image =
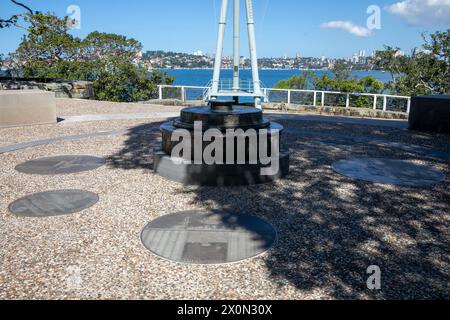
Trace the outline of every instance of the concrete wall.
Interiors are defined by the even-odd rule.
[[[52,123],[56,123],[57,119],[56,112],[56,108],[55,93],[46,91],[34,90],[4,90],[0,92],[0,127],[5,127]]]
[[[33,81],[27,81],[18,79],[20,80],[0,80],[0,90],[41,90],[54,92],[57,98],[67,98],[90,99],[94,99],[94,91],[92,82],[82,81],[57,81],[45,83]]]

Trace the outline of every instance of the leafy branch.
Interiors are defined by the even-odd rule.
[[[27,16],[35,14],[35,13],[31,8],[24,4],[15,0],[9,0],[13,3],[18,6],[23,8],[28,11],[27,13],[23,14],[15,14],[10,17],[11,18],[5,19],[1,19],[0,17],[0,29],[5,28],[9,28],[7,27],[13,26],[24,29],[26,29],[26,28],[18,24],[19,18],[24,18],[25,20]]]

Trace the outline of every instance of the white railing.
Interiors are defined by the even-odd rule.
[[[233,79],[221,79],[218,84],[218,91],[221,92],[229,92],[233,91],[234,87],[234,83]],[[244,79],[240,79],[239,82],[239,91],[249,93],[254,93],[254,84],[253,80]],[[211,99],[211,97],[212,79],[206,86],[203,92],[203,100],[206,101]],[[259,80],[260,86],[260,88],[264,88],[264,84],[260,81]]]
[[[278,103],[295,104],[311,106],[341,106],[349,109],[355,103],[355,99],[359,99],[363,97],[367,97],[367,107],[376,110],[391,111],[393,110],[410,113],[411,97],[394,95],[365,93],[349,93],[333,91],[284,89],[268,88],[262,88],[263,92],[266,97],[266,103]],[[203,100],[207,100],[210,95],[210,87],[192,86],[159,85],[159,99],[178,99],[184,101]],[[362,103],[366,103],[363,99]],[[331,103],[327,102],[328,99]]]

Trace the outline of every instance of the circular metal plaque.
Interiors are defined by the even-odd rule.
[[[96,169],[106,164],[106,160],[102,158],[91,156],[59,156],[55,157],[51,157],[32,160],[16,166],[17,171],[28,174],[49,175],[69,174],[82,172]]]
[[[409,161],[401,160],[368,158],[370,159],[345,160],[337,162],[333,164],[333,170],[345,176],[355,179],[372,182],[385,184],[409,186],[417,187],[422,186],[427,186],[437,184],[441,182],[445,179],[443,172],[431,167],[415,164]]]
[[[50,191],[29,195],[10,204],[9,209],[10,212],[18,216],[27,217],[49,217],[75,213],[86,209],[97,203],[99,199],[98,195],[94,193],[81,190],[60,190],[56,191]]]
[[[191,264],[216,264],[231,263],[254,257],[268,250],[275,242],[277,238],[277,233],[274,227],[266,221],[259,218],[247,215],[241,215],[228,212],[210,211],[188,211],[164,216],[155,220],[147,225],[142,231],[141,238],[143,245],[153,253],[165,259],[177,262]]]

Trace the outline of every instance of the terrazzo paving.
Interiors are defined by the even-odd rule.
[[[450,299],[450,204],[449,169],[450,137],[408,131],[398,127],[314,120],[307,121],[291,118],[277,120],[286,127],[286,143],[291,151],[291,174],[285,179],[272,184],[235,188],[188,187],[166,180],[152,173],[153,149],[160,145],[159,126],[162,120],[157,119],[97,121],[5,129],[0,129],[0,147],[46,139],[54,139],[51,143],[31,145],[25,148],[12,149],[0,155],[0,299],[319,299]],[[231,264],[219,265],[181,264],[150,254],[141,241],[141,232],[148,223],[172,213],[192,210],[235,212],[263,219],[277,230],[278,240],[270,249],[255,257]],[[415,187],[374,183],[348,178],[333,171],[332,165],[339,161],[364,158],[404,160],[441,171],[446,179],[437,184]],[[51,217],[20,217],[9,212],[9,205],[20,198],[49,190],[84,190],[98,195],[99,200],[95,205],[76,213]],[[16,166],[27,161],[56,155],[94,155],[106,159],[107,164],[94,170],[62,175],[28,175],[15,170]],[[382,271],[382,291],[367,289],[367,267],[377,264]],[[81,102],[79,115],[100,113],[109,104],[93,102],[93,109],[89,110],[88,102]],[[59,114],[77,114],[77,101],[59,100]],[[133,112],[133,106],[112,104],[104,113],[118,114]],[[82,139],[61,139],[57,137],[84,135]],[[137,106],[134,112],[141,113],[146,106]]]

